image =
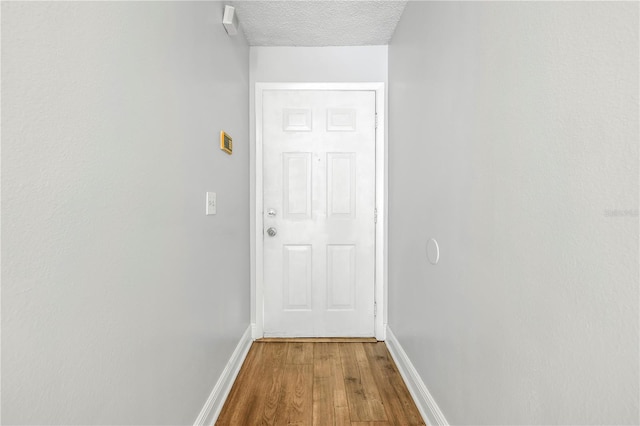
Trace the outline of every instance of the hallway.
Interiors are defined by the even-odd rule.
[[[0,425],[194,425],[315,424],[544,425],[640,425],[640,40],[639,1],[212,1],[17,1],[1,1],[1,198],[1,372]],[[374,318],[374,332],[339,332],[285,333],[264,314],[274,311],[315,316],[317,306],[342,314],[356,306]],[[342,100],[326,106],[312,102],[265,104],[283,86],[376,91],[375,118]],[[266,336],[372,336],[385,343],[254,343]],[[367,256],[357,257],[358,240],[341,229],[318,230],[306,225],[335,216],[341,226],[362,213]],[[376,174],[359,174],[361,142],[350,137],[374,127]],[[271,117],[279,149],[268,156],[264,117]],[[238,29],[229,33],[223,22],[227,6],[236,7]],[[375,196],[361,206],[351,201],[375,180]],[[374,296],[358,297],[355,283],[375,282]],[[220,149],[222,132],[232,138],[232,151]],[[371,258],[375,247],[375,269],[358,270]]]
[[[356,342],[352,343],[322,342],[317,343],[289,341],[285,342],[254,342],[215,425],[295,424],[300,425],[425,425],[384,343],[380,342]]]

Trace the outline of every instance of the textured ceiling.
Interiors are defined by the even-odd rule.
[[[388,44],[405,7],[407,1],[343,1],[321,0],[299,1],[279,1],[264,0],[260,1],[234,1],[228,3],[235,7],[240,26],[251,46],[337,46],[382,45]]]

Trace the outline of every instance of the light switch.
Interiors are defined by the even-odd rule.
[[[217,204],[216,199],[216,193],[214,192],[207,192],[206,195],[206,215],[215,215],[216,213]]]

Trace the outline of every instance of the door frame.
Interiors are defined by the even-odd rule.
[[[265,91],[284,90],[347,91],[375,91],[377,123],[375,135],[375,187],[377,216],[375,245],[375,282],[374,295],[376,306],[376,314],[374,318],[374,337],[383,342],[386,337],[387,313],[387,268],[388,262],[387,239],[388,226],[387,215],[387,153],[385,83],[255,83],[255,144],[250,151],[250,156],[254,165],[254,184],[251,188],[252,213],[251,242],[251,316],[252,339],[256,339],[264,337],[264,295],[263,244],[264,240],[263,209],[263,142],[262,113],[263,95]]]

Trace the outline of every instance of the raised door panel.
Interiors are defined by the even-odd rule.
[[[311,289],[312,281],[312,245],[284,245],[283,250],[283,310],[312,310],[312,305]]]
[[[311,153],[292,153],[288,152],[283,154],[283,197],[284,211],[285,219],[302,220],[311,218],[312,202],[312,182]]]
[[[355,261],[356,245],[328,245],[327,250],[327,310],[353,310],[355,306],[355,297],[356,287],[355,276],[356,268]]]
[[[355,153],[327,153],[327,200],[328,218],[333,219],[347,218],[351,219],[355,217],[356,197],[356,180]]]

